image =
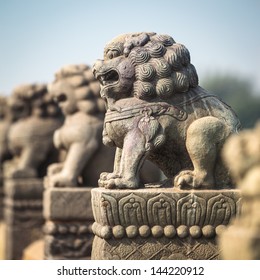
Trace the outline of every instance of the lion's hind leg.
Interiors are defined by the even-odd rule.
[[[223,143],[226,138],[230,133],[229,128],[222,121],[215,117],[207,116],[209,117],[204,117],[193,122],[187,130],[186,147],[194,168],[194,170],[185,170],[181,172],[175,177],[174,182],[174,186],[182,189],[211,188],[215,188],[215,181],[214,174],[217,156],[220,149]]]

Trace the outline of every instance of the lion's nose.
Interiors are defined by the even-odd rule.
[[[103,60],[98,60],[93,64],[92,69],[93,74],[96,78],[96,73],[99,72],[100,72],[100,70],[103,64]]]

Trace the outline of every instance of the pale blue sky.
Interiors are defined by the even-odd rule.
[[[16,86],[22,83],[33,82],[52,82],[54,73],[65,64],[84,63],[92,65],[95,59],[102,57],[104,44],[119,34],[128,32],[149,31],[171,35],[176,41],[184,44],[190,50],[192,62],[195,66],[201,79],[205,74],[216,71],[230,72],[251,78],[255,85],[260,89],[260,0],[182,0],[177,1],[173,0],[133,0],[129,1],[119,0],[96,0],[92,1],[84,0],[0,0],[0,92],[7,94]]]

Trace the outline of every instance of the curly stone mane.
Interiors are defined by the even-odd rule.
[[[25,84],[15,87],[8,101],[9,104],[14,114],[16,110],[24,110],[23,117],[29,116],[35,114],[42,117],[55,117],[60,115],[60,111],[54,103],[50,94],[48,93],[46,84],[38,84],[36,83],[32,84]]]
[[[37,98],[42,97],[47,94],[47,88],[46,84],[24,84],[19,86],[18,86],[13,90],[12,95],[17,98],[23,100],[27,101],[32,100]]]
[[[162,35],[154,33],[133,33],[119,36],[106,46],[104,53],[105,59],[110,59],[120,55],[124,55],[130,59],[132,64],[135,66],[135,81],[133,87],[133,95],[138,98],[143,99],[150,99],[158,97],[162,99],[167,99],[177,93],[184,93],[188,91],[190,87],[196,87],[198,84],[198,78],[195,67],[190,62],[190,56],[189,52],[185,46],[175,42],[173,38],[167,35]]]
[[[7,109],[8,104],[7,99],[8,98],[4,96],[0,96],[0,120],[1,120],[5,119],[8,110]]]
[[[77,65],[69,65],[62,67],[59,71],[55,73],[55,79],[53,83],[54,84],[58,82],[65,82],[69,84],[73,89],[73,93],[77,101],[77,107],[79,111],[82,111],[88,114],[94,114],[105,113],[105,105],[104,101],[100,98],[100,85],[98,81],[94,77],[91,69],[88,65],[81,64]]]

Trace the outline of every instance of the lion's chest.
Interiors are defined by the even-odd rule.
[[[67,148],[65,149],[69,149],[69,148],[73,142],[77,141],[77,139],[79,139],[81,133],[79,133],[80,129],[80,126],[75,124],[75,125],[70,126],[65,124],[64,126],[55,132],[54,140],[55,139],[56,139],[55,144],[56,147],[57,145],[57,148],[62,147],[60,146]]]
[[[32,145],[37,142],[52,141],[52,136],[55,130],[60,126],[60,121],[48,118],[44,119],[33,117],[21,120],[11,126],[9,136],[9,141],[13,144],[19,146]]]
[[[138,127],[138,124],[141,118],[142,117],[133,117],[131,118],[119,120],[114,120],[110,122],[106,122],[105,124],[105,128],[106,132],[109,137],[116,145],[118,147],[122,148],[124,140],[124,139],[128,133],[132,131]]]
[[[102,122],[96,118],[82,114],[76,114],[74,115],[66,118],[64,125],[57,131],[55,132],[56,144],[54,145],[64,147],[65,149],[69,149],[69,148],[72,144],[78,142],[76,143],[82,142],[80,143],[88,142],[89,138],[97,136],[96,135],[96,131],[102,126]]]

